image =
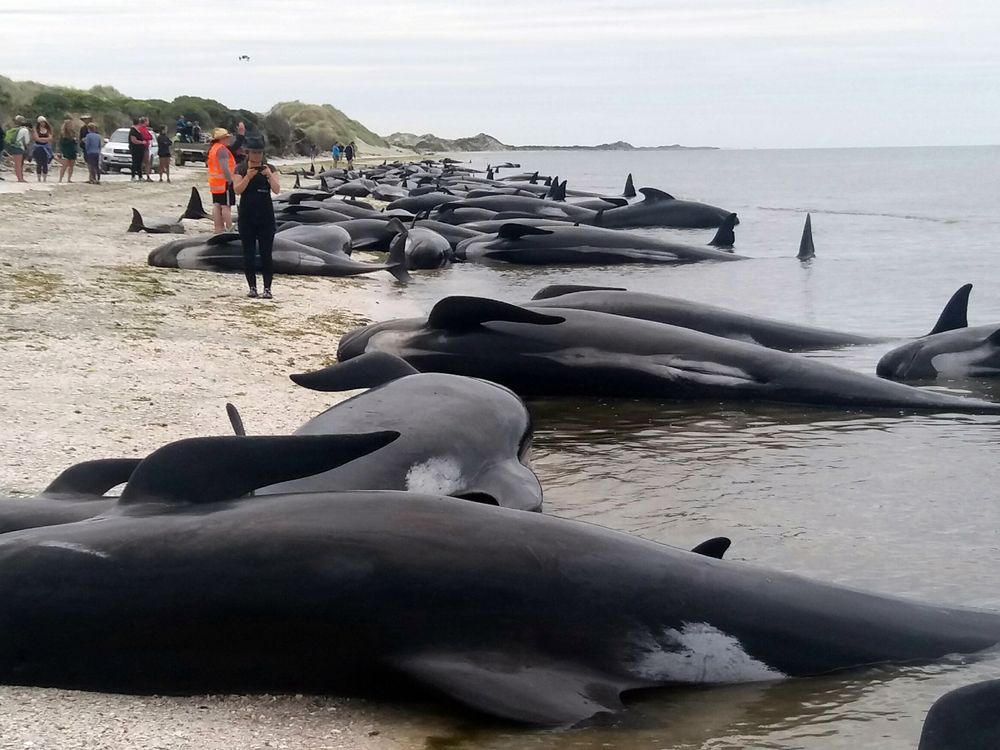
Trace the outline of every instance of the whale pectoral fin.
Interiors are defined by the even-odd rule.
[[[99,459],[76,464],[63,471],[45,489],[42,494],[47,495],[67,495],[100,497],[114,487],[127,482],[142,459]]]
[[[533,295],[530,300],[542,300],[579,292],[592,291],[628,291],[626,288],[565,284],[559,285],[550,285],[543,288]]]
[[[501,226],[497,234],[498,238],[506,240],[516,240],[528,235],[550,235],[554,232],[536,227],[514,223],[508,223]]]
[[[211,503],[239,498],[259,488],[328,471],[383,447],[400,436],[395,430],[360,434],[192,438],[171,443],[154,452],[136,467],[121,496],[120,503],[124,505],[146,502],[191,503]]]
[[[291,380],[298,385],[315,391],[333,392],[378,386],[419,372],[404,360],[396,356],[385,352],[374,351],[364,353],[345,362],[332,365],[314,372],[290,375]]]
[[[658,189],[646,187],[648,188],[642,188],[638,191],[643,195],[645,201],[651,202],[671,200],[676,200],[674,196]]]
[[[443,299],[434,305],[428,317],[428,327],[448,330],[465,329],[491,321],[501,321],[543,325],[552,325],[564,322],[565,318],[540,313],[507,303],[492,299],[464,296],[452,296]]]
[[[699,544],[692,549],[691,552],[702,555],[722,560],[725,553],[731,545],[731,540],[725,537],[715,537]]]
[[[927,335],[933,335],[939,333],[968,327],[967,314],[969,297],[974,284],[968,283],[961,287],[954,293],[945,306],[932,329]]]
[[[445,653],[414,656],[395,661],[398,668],[418,681],[433,687],[462,703],[491,715],[514,721],[547,726],[573,726],[602,713],[616,713],[624,709],[619,696],[622,691],[632,686],[615,684],[604,676],[570,669],[566,665],[512,664],[510,656],[478,653]]]
[[[235,435],[242,437],[247,435],[246,430],[242,418],[238,409],[234,404],[227,402],[225,406],[228,417],[232,428]]]

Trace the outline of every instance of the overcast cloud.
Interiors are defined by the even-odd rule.
[[[284,99],[332,104],[381,134],[402,130],[456,137],[485,131],[509,143],[590,144],[621,139],[640,145],[679,143],[747,147],[773,147],[996,144],[1000,113],[1000,5],[993,0],[946,3],[924,0],[627,0],[620,2],[581,0],[375,0],[346,7],[322,0],[142,3],[101,0],[69,4],[0,1],[0,75],[82,87],[107,83],[135,97],[171,99],[181,93],[211,97],[232,106],[261,111]]]

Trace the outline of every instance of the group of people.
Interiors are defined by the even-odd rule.
[[[183,114],[177,117],[175,127],[176,137],[179,142],[186,143],[202,143],[202,129],[199,121],[189,121]]]
[[[16,180],[20,182],[28,182],[24,176],[24,161],[35,161],[37,182],[45,182],[48,178],[51,164],[58,158],[60,162],[59,181],[72,182],[74,168],[79,154],[83,152],[89,167],[92,162],[99,177],[99,157],[102,141],[89,117],[84,117],[84,124],[78,134],[72,118],[66,118],[57,134],[45,116],[40,114],[32,127],[26,118],[18,114],[14,119],[14,125],[4,131],[3,148],[12,158]],[[88,140],[91,131],[96,135]]]
[[[240,195],[238,230],[243,250],[245,274],[249,289],[247,297],[272,299],[271,287],[273,276],[272,251],[276,225],[271,194],[280,192],[279,172],[265,161],[265,140],[260,134],[246,135],[245,125],[241,121],[234,136],[224,128],[215,128],[211,134],[211,144],[207,157],[208,186],[212,196],[214,228],[217,233],[233,230],[232,207]],[[259,294],[256,281],[257,257],[258,253],[263,277],[263,294]]]
[[[331,155],[334,161],[335,167],[339,167],[340,158],[346,159],[348,169],[353,169],[353,162],[357,155],[357,148],[355,142],[351,141],[346,147],[342,146],[339,142],[335,142],[331,148]]]
[[[167,126],[161,126],[158,133],[154,134],[150,128],[148,117],[135,117],[129,131],[128,138],[129,150],[131,159],[130,176],[131,181],[147,181],[152,182],[151,176],[152,170],[152,152],[155,144],[158,163],[156,168],[161,183],[165,173],[168,184],[170,180],[170,167],[172,140],[167,134]]]

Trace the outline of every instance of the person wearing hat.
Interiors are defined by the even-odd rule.
[[[18,114],[14,119],[15,125],[12,129],[13,133],[8,132],[5,138],[4,148],[11,154],[14,164],[15,175],[18,182],[26,182],[23,173],[23,167],[24,159],[30,144],[30,136],[26,118]]]
[[[243,248],[245,274],[249,289],[247,297],[258,298],[256,279],[256,256],[259,252],[264,288],[263,299],[272,299],[271,287],[273,275],[272,250],[276,227],[271,193],[277,194],[281,189],[277,171],[265,162],[265,140],[260,134],[252,134],[245,139],[247,157],[236,169],[236,176],[233,188],[236,194],[240,195],[239,212],[239,233]]]
[[[228,147],[229,132],[224,128],[218,127],[211,132],[211,145],[207,157],[208,185],[212,195],[214,228],[216,233],[224,231],[232,231],[232,213],[231,208],[235,203],[233,176],[236,161]]]
[[[42,115],[38,115],[34,136],[35,145],[32,151],[32,157],[36,164],[36,175],[37,181],[47,181],[50,163],[54,157],[51,145],[53,137],[53,130],[47,119]]]

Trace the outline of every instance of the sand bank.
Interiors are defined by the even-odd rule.
[[[99,457],[141,456],[176,438],[230,433],[223,405],[230,399],[239,405],[250,433],[288,433],[337,399],[295,387],[287,378],[290,372],[309,370],[333,361],[338,337],[348,329],[378,316],[392,278],[331,279],[277,276],[274,302],[246,299],[243,276],[149,268],[146,254],[172,236],[125,233],[132,205],[148,216],[181,214],[193,183],[204,191],[205,168],[174,169],[174,184],[130,184],[127,177],[112,177],[100,186],[0,182],[0,393],[0,495],[34,494],[68,464]],[[421,748],[425,732],[411,725],[421,713],[338,698],[255,697],[139,698],[0,686],[0,748],[203,748]],[[189,232],[211,232],[211,222],[186,222]]]

